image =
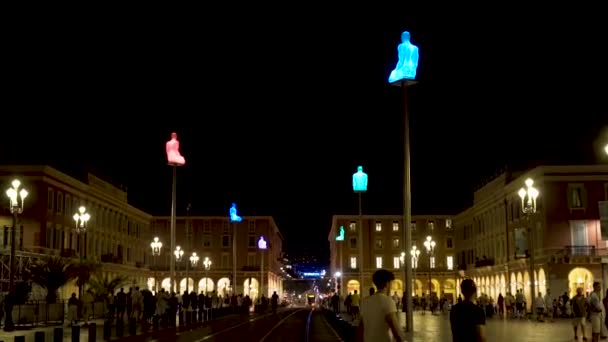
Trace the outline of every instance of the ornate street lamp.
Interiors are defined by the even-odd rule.
[[[84,206],[80,206],[77,213],[73,214],[73,218],[75,222],[75,230],[78,235],[80,248],[80,262],[82,263],[83,258],[85,253],[86,238],[83,244],[83,239],[85,232],[86,234],[87,223],[90,219],[90,215],[86,212],[86,208]]]
[[[427,236],[426,240],[424,243],[424,245],[426,249],[429,256],[429,271],[428,275],[429,287],[429,299],[430,301],[432,283],[431,276],[432,269],[434,268],[434,254],[436,243],[432,238],[431,236]]]
[[[205,295],[207,295],[208,285],[208,271],[209,271],[212,264],[212,261],[207,257],[206,256],[203,262],[203,263],[205,270]]]
[[[535,315],[534,309],[535,297],[535,267],[534,234],[531,228],[530,219],[531,215],[535,214],[537,209],[536,202],[540,192],[534,187],[533,188],[534,182],[530,177],[525,182],[526,188],[521,188],[518,193],[518,194],[521,199],[521,208],[526,217],[528,237],[529,239],[529,271],[531,280],[530,284],[531,297],[530,306],[533,318]]]
[[[16,179],[11,182],[11,187],[6,192],[10,202],[10,211],[13,216],[10,241],[9,281],[9,294],[10,298],[5,299],[5,302],[8,301],[8,305],[5,304],[5,322],[4,331],[14,331],[15,329],[12,317],[12,310],[15,299],[14,287],[15,269],[15,236],[17,228],[18,215],[22,213],[24,208],[24,199],[28,196],[28,192],[24,188],[20,189],[21,182]]]
[[[157,281],[157,276],[156,272],[158,267],[157,258],[160,255],[162,246],[163,246],[162,242],[160,242],[158,237],[154,237],[153,242],[151,242],[150,246],[152,250],[152,254],[154,258],[155,269],[154,273],[155,285],[155,292],[159,291],[158,290]]]

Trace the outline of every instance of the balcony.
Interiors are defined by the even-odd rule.
[[[475,262],[475,266],[476,268],[483,267],[494,266],[495,264],[495,260],[493,259],[489,259],[484,257],[483,259],[477,260]]]

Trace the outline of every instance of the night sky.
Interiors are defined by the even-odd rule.
[[[364,214],[402,214],[403,164],[403,89],[387,85],[387,78],[396,63],[401,32],[408,29],[420,51],[418,84],[409,88],[411,117],[413,214],[454,214],[471,204],[473,189],[506,165],[521,169],[544,163],[607,162],[599,156],[602,143],[608,141],[607,121],[608,28],[599,8],[546,8],[539,12],[528,8],[438,7],[431,11],[409,5],[356,5],[338,10],[327,7],[265,7],[257,3],[250,8],[220,9],[142,12],[134,14],[25,21],[14,32],[15,48],[5,50],[12,62],[5,63],[3,133],[0,149],[0,163],[47,163],[73,175],[88,170],[116,183],[127,185],[131,204],[157,216],[170,214],[171,169],[165,163],[164,144],[176,130],[188,165],[178,172],[178,212],[183,215],[189,201],[194,215],[226,215],[231,201],[237,202],[241,215],[273,215],[285,237],[287,252],[312,251],[322,256],[327,254],[327,236],[333,214],[356,214],[357,204],[350,177],[360,164],[369,175],[369,192],[363,196]]]

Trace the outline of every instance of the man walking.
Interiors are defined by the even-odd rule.
[[[453,339],[453,342],[486,342],[485,331],[485,315],[483,310],[473,302],[476,294],[476,286],[472,279],[464,279],[461,284],[461,292],[464,296],[464,300],[453,307],[450,313],[450,321]]]

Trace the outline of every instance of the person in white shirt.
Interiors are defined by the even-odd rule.
[[[593,285],[594,291],[590,294],[589,298],[590,316],[592,328],[592,341],[595,342],[599,341],[601,331],[602,321],[602,304],[599,298],[601,287],[600,282],[594,282]]]
[[[551,322],[555,321],[553,319],[554,310],[553,303],[554,301],[549,288],[547,288],[546,291],[544,298],[546,309],[547,316]]]
[[[360,321],[357,333],[357,340],[364,342],[388,342],[395,341],[399,342],[404,341],[404,337],[399,325],[395,303],[389,296],[390,283],[395,279],[393,273],[387,270],[382,269],[374,272],[372,279],[377,289],[375,294],[364,299],[361,304]]]
[[[538,295],[535,299],[535,305],[537,316],[537,320],[540,322],[544,322],[543,318],[546,305],[541,292],[538,292]]]

